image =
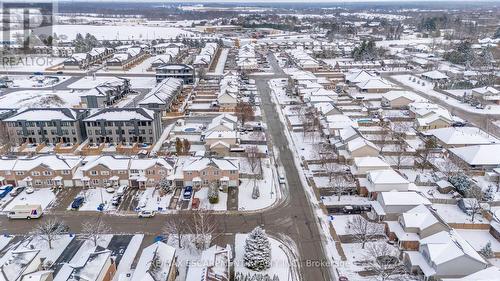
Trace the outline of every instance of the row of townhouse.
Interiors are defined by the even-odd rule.
[[[154,187],[158,185],[161,179],[167,178],[171,184],[177,187],[192,186],[196,188],[206,187],[215,184],[225,190],[230,187],[239,187],[239,163],[237,159],[224,158],[192,157],[178,161],[168,158],[134,158],[126,156],[110,156],[112,155],[82,157],[78,156],[39,155],[32,157],[8,158],[0,158],[0,184],[11,184],[17,186],[28,186],[38,188],[93,187],[100,187],[126,185],[136,188]]]
[[[64,60],[63,64],[65,69],[85,69],[94,64],[102,63],[113,55],[115,51],[113,48],[103,47],[93,48],[89,52],[83,53],[74,53],[66,59]]]
[[[21,145],[25,143],[34,144],[74,144],[81,143],[88,138],[89,142],[93,144],[108,143],[141,143],[152,144],[156,142],[162,133],[161,119],[158,112],[143,108],[105,108],[92,113],[88,110],[79,110],[64,108],[35,108],[22,111],[1,121],[6,127],[11,143],[17,145]]]
[[[87,108],[103,108],[112,105],[117,102],[125,96],[130,93],[130,80],[125,78],[118,77],[114,77],[106,81],[80,95],[81,105]]]

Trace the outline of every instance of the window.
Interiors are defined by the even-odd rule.
[[[43,171],[43,175],[45,176],[49,176],[53,174],[52,173],[51,171]]]
[[[98,172],[94,170],[93,170],[89,172],[91,173],[90,174],[94,176],[98,175]]]
[[[16,171],[15,174],[19,176],[20,175],[24,175],[24,172],[22,171]]]
[[[42,181],[40,180],[35,180],[34,184],[37,185],[41,185],[42,183]]]
[[[139,170],[135,169],[131,169],[130,172],[131,173],[139,173]]]
[[[217,170],[215,170],[213,174],[216,176],[219,175],[219,171]]]
[[[70,170],[63,170],[62,173],[64,175],[69,175],[70,174]]]
[[[93,179],[92,182],[94,184],[99,184],[99,180],[97,179]]]
[[[32,176],[40,176],[40,173],[38,171],[34,171],[30,174],[32,174]]]
[[[120,170],[119,169],[118,174],[126,174],[126,171],[122,170]]]
[[[109,175],[110,174],[109,171],[101,171],[100,174],[103,175]]]
[[[237,171],[235,170],[231,170],[230,173],[231,174],[233,175],[237,173]]]

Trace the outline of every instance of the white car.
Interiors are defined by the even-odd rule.
[[[106,187],[106,192],[110,193],[114,193],[115,192],[115,188],[113,187],[108,187],[107,189]]]
[[[24,191],[28,194],[30,194],[34,193],[34,188],[33,187],[29,187]]]
[[[154,217],[156,213],[155,211],[147,210],[143,210],[139,212],[138,217],[141,218],[149,218]]]

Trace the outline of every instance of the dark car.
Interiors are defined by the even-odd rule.
[[[365,209],[361,206],[345,206],[343,209],[343,213],[348,214],[360,214]]]
[[[84,197],[76,197],[73,201],[71,205],[71,208],[76,210],[80,208],[84,202]]]
[[[186,186],[183,193],[183,197],[185,200],[189,200],[191,198],[193,191],[193,190],[192,186]]]
[[[10,191],[10,195],[13,197],[18,195],[26,188],[24,187],[16,187],[11,193]]]
[[[0,188],[0,199],[1,199],[7,196],[7,194],[13,190],[13,186],[11,185],[5,185],[1,187]]]

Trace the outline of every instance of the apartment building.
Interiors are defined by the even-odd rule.
[[[195,70],[192,66],[184,64],[167,64],[160,66],[156,67],[156,77],[157,83],[167,78],[176,78],[181,79],[186,84],[193,84],[195,80]]]
[[[10,117],[3,120],[8,132],[10,141],[18,145],[25,143],[39,144],[44,143],[63,143],[67,144],[72,143],[81,143],[85,138],[85,131],[83,126],[82,119],[86,117],[88,113],[86,110],[78,110],[66,108],[32,108],[20,112]]]
[[[80,96],[81,102],[83,104],[88,108],[104,108],[111,105],[115,103],[125,96],[130,92],[130,80],[125,78],[118,77],[114,77],[109,80],[89,90]]]
[[[152,144],[156,142],[160,136],[162,132],[160,113],[144,108],[105,108],[89,116],[83,120],[88,138],[90,144],[113,143],[141,143]]]
[[[173,78],[168,78],[163,80],[158,84],[138,103],[140,107],[146,108],[152,110],[160,112],[163,114],[169,112],[172,103],[176,100],[182,89],[183,82],[179,79]]]

